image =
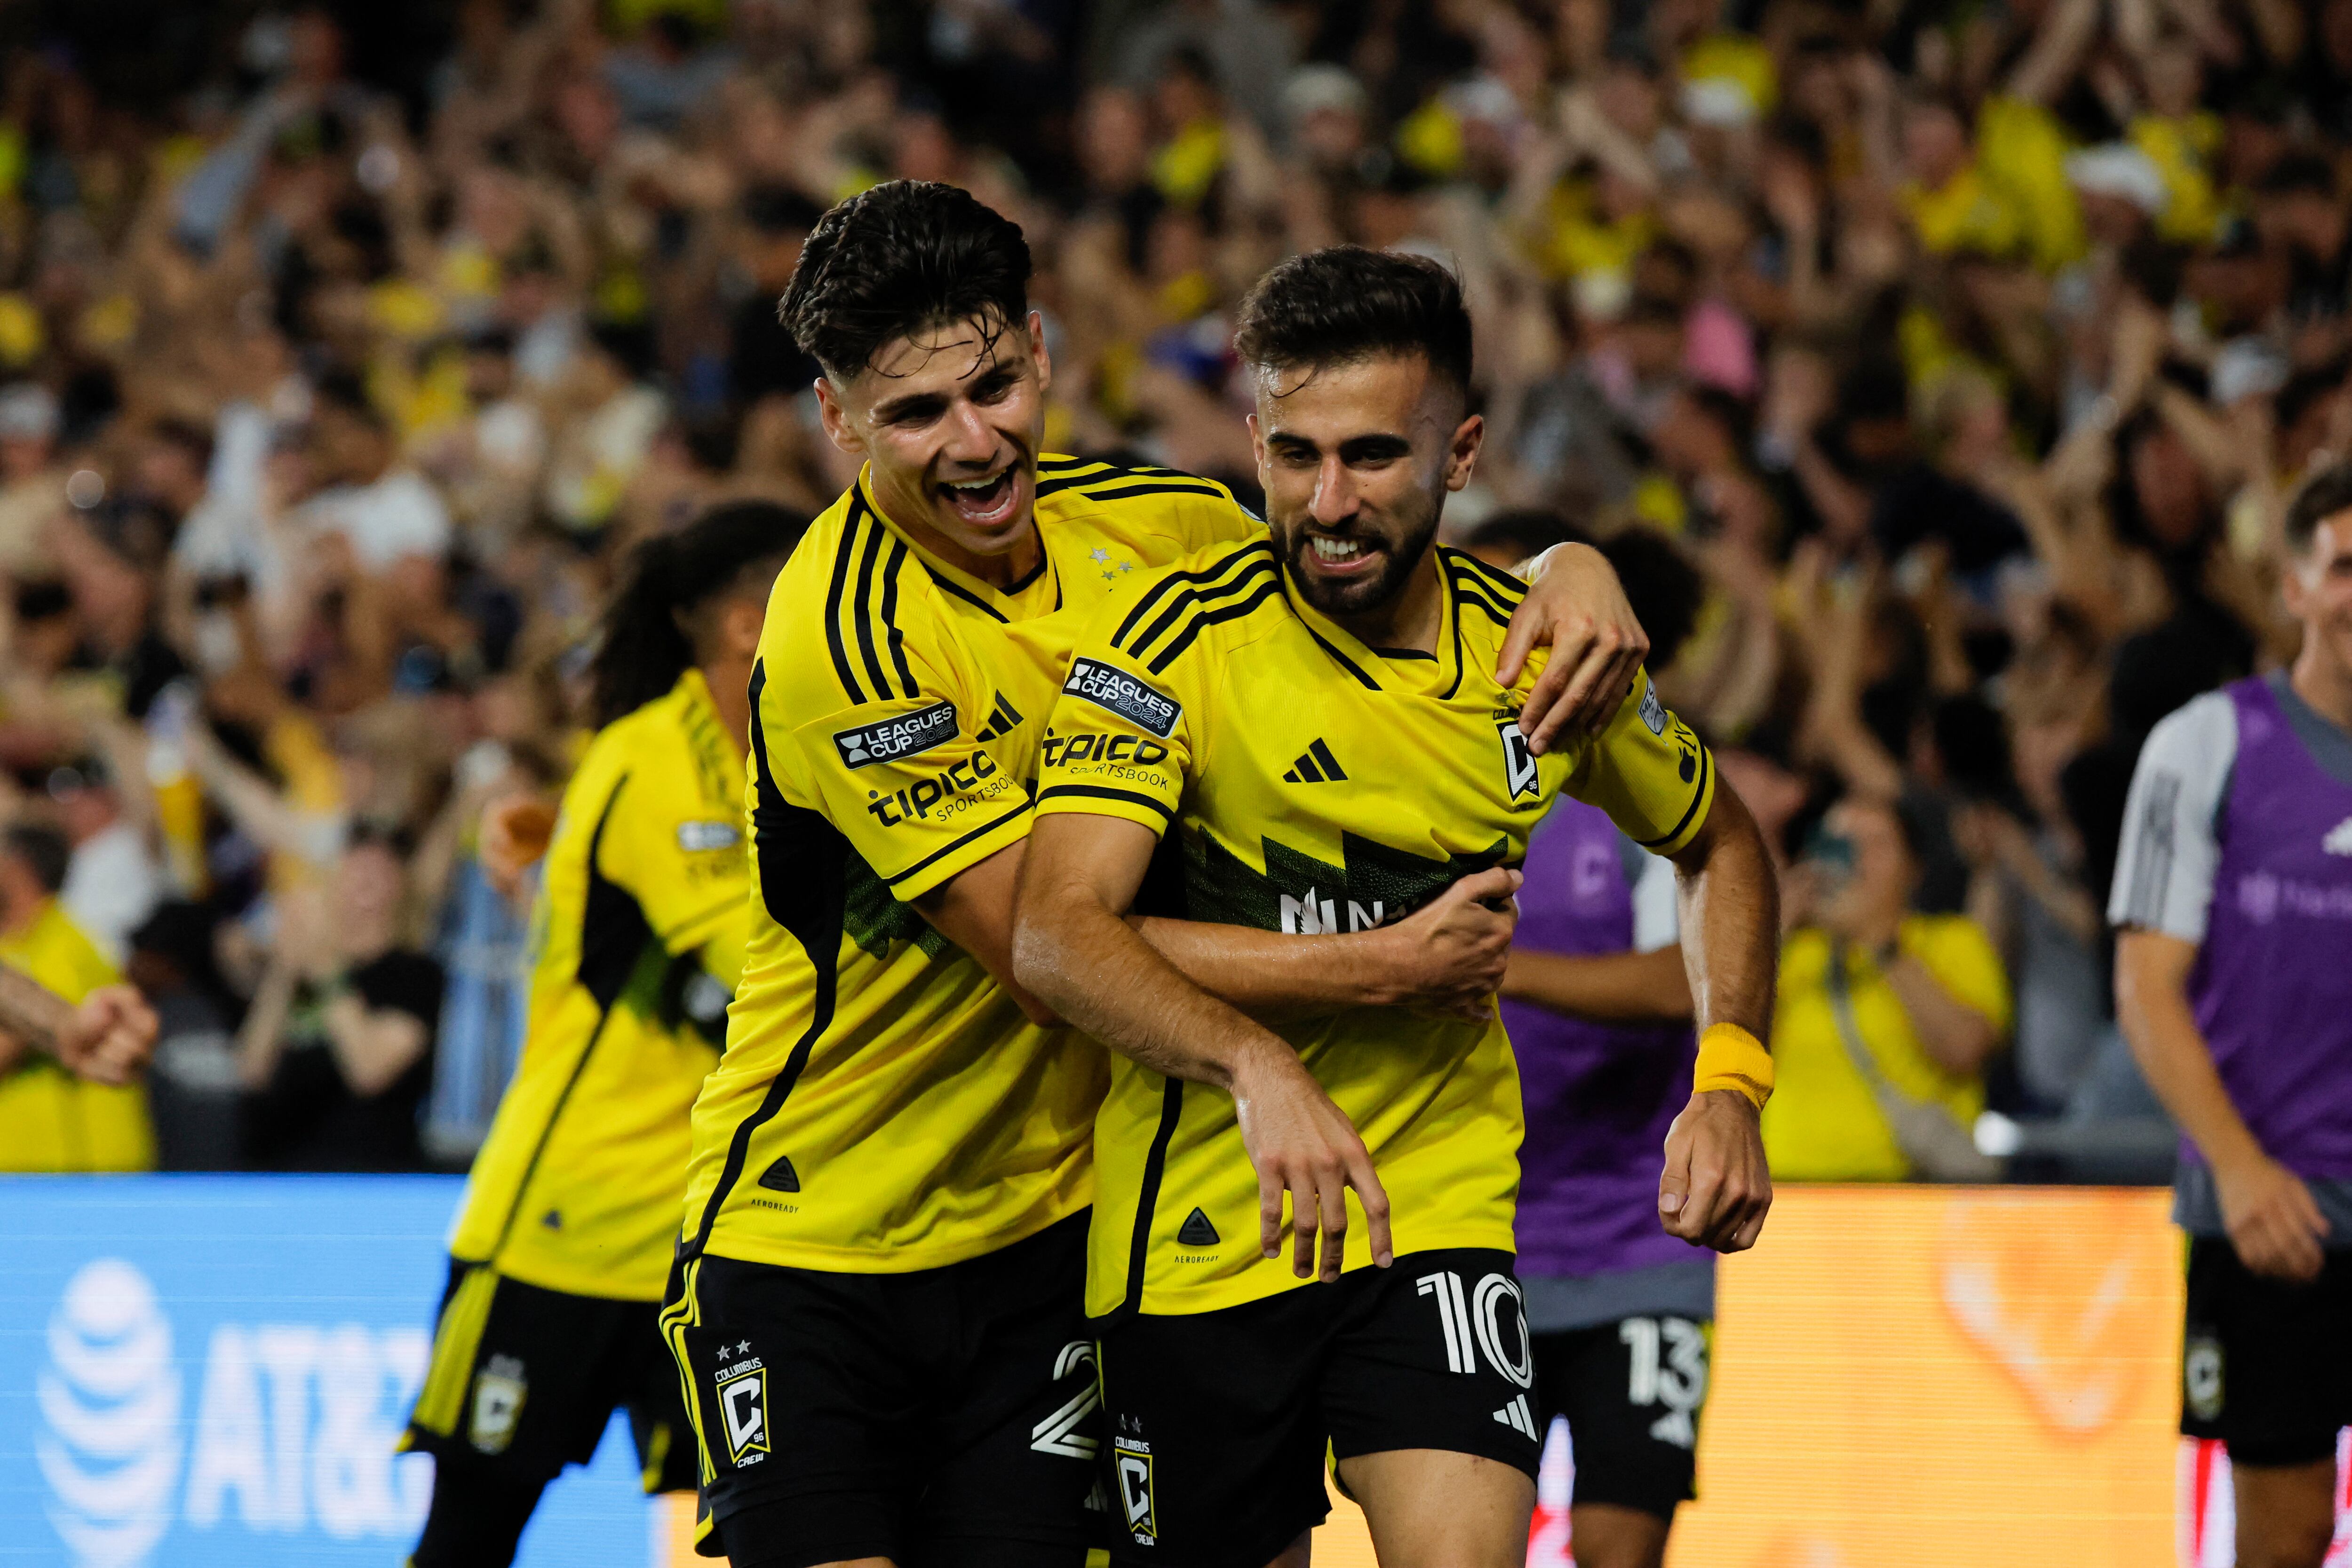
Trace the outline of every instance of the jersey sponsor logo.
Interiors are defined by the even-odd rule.
[[[1148,1545],[1156,1543],[1158,1534],[1153,1479],[1153,1458],[1149,1442],[1121,1435],[1114,1442],[1115,1469],[1125,1524],[1135,1543]]]
[[[1294,783],[1318,783],[1346,780],[1348,776],[1324,740],[1318,737],[1283,776],[1284,781]]]
[[[2336,855],[2352,856],[2352,817],[2348,817],[2328,832],[2322,841],[2323,852]]]
[[[711,852],[733,848],[741,842],[741,832],[737,825],[729,821],[704,820],[681,822],[677,831],[677,842],[682,850],[691,852]]]
[[[1165,739],[1170,737],[1182,711],[1180,702],[1121,670],[1087,658],[1076,658],[1062,690],[1065,694],[1076,695]]]
[[[1505,779],[1510,801],[1538,800],[1541,793],[1538,779],[1539,765],[1526,736],[1521,733],[1516,720],[1498,723],[1496,727],[1503,755]]]
[[[761,1462],[770,1451],[764,1364],[756,1360],[728,1369],[715,1381],[715,1396],[720,1411],[730,1464],[740,1467]],[[743,1347],[738,1346],[735,1354],[742,1354]]]
[[[974,752],[939,773],[887,795],[870,789],[868,810],[887,828],[911,820],[929,821],[936,814],[943,821],[950,819],[978,802],[996,798],[1005,788],[999,765],[984,752]]]
[[[960,735],[957,712],[952,703],[943,699],[918,710],[835,733],[832,737],[845,766],[855,770],[877,763],[901,761],[916,757]]]
[[[1654,685],[1646,690],[1638,710],[1641,719],[1654,737],[1664,737],[1668,722],[1668,716],[1658,697]]]
[[[1165,761],[1171,753],[1167,747],[1137,737],[1084,730],[1074,735],[1049,734],[1042,746],[1044,767],[1070,766],[1087,762],[1153,766]]]
[[[519,1358],[499,1354],[490,1356],[475,1380],[468,1423],[467,1440],[478,1452],[493,1456],[504,1452],[512,1441],[528,1391],[525,1365]]]
[[[1345,924],[1341,923],[1339,900],[1323,895],[1312,886],[1298,897],[1282,894],[1279,904],[1279,928],[1284,934],[1323,935],[1370,930],[1404,917],[1406,911],[1401,907],[1391,909],[1385,900],[1372,899],[1369,904],[1351,899],[1346,901]]]
[[[1057,1409],[1033,1427],[1031,1449],[1057,1457],[1092,1461],[1099,1452],[1099,1439],[1086,1428],[1102,1403],[1100,1383],[1095,1373],[1096,1351],[1091,1341],[1073,1341],[1058,1352],[1053,1376],[1055,1383],[1078,1378],[1078,1386]]]

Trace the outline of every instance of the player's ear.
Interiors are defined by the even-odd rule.
[[[1467,485],[1474,472],[1476,459],[1483,445],[1485,425],[1482,414],[1474,413],[1467,415],[1455,429],[1451,438],[1446,457],[1445,484],[1448,491],[1460,491]]]
[[[1032,309],[1027,315],[1024,324],[1040,394],[1050,388],[1052,371],[1041,311]]]
[[[854,456],[866,456],[866,443],[851,424],[838,388],[828,372],[821,372],[814,383],[819,405],[822,424],[828,437],[839,451]]]

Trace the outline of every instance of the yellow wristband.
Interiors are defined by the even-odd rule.
[[[1725,1089],[1741,1094],[1760,1111],[1769,1098],[1774,1085],[1773,1058],[1751,1033],[1733,1023],[1718,1022],[1709,1025],[1700,1038],[1694,1074],[1694,1092]]]

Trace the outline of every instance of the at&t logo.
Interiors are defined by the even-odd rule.
[[[179,1430],[182,1387],[173,1360],[171,1327],[145,1275],[128,1262],[110,1259],[89,1262],[71,1278],[47,1327],[47,1363],[37,1376],[35,1392],[44,1427],[35,1439],[37,1462],[50,1490],[49,1517],[64,1542],[83,1568],[127,1568],[144,1560],[168,1528],[182,1455]]]

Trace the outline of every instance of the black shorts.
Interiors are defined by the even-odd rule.
[[[1428,1448],[1475,1454],[1537,1474],[1541,1439],[1527,1393],[1534,1380],[1521,1300],[1507,1251],[1447,1249],[1399,1257],[1389,1270],[1363,1269],[1239,1306],[1187,1315],[1125,1314],[1097,1321],[1114,1481],[1111,1560],[1175,1568],[1259,1568],[1328,1512],[1323,1461],[1398,1449]]]
[[[999,1251],[940,1269],[896,1274],[847,1274],[757,1264],[705,1255],[677,1272],[664,1326],[690,1381],[706,1472],[698,1552],[730,1557],[735,1568],[794,1568],[847,1559],[887,1557],[902,1568],[1079,1568],[1105,1533],[1108,1502],[1097,1482],[1100,1414],[1093,1344],[1082,1312],[1087,1217],[1082,1213]]]
[[[2254,1275],[2225,1239],[2199,1237],[2190,1241],[2187,1276],[2181,1431],[2191,1437],[2222,1439],[2234,1464],[2294,1466],[2333,1458],[2338,1431],[2352,1419],[2352,1250],[2328,1250],[2320,1277],[2307,1284],[2294,1284]]]
[[[1533,1340],[1537,1375],[1537,1414],[1542,1429],[1559,1416],[1568,1422],[1574,1468],[1573,1505],[1605,1504],[1637,1510],[1671,1521],[1679,1503],[1695,1498],[1695,1448],[1709,1381],[1711,1323],[1677,1316],[1636,1316],[1589,1328],[1536,1335]]]
[[[589,1462],[616,1407],[627,1410],[646,1491],[692,1490],[697,1483],[696,1461],[676,1371],[661,1338],[656,1303],[577,1296],[501,1277],[486,1266],[452,1262],[425,1384],[401,1447],[433,1453],[440,1470],[461,1466],[520,1487],[541,1488],[568,1465]]]

